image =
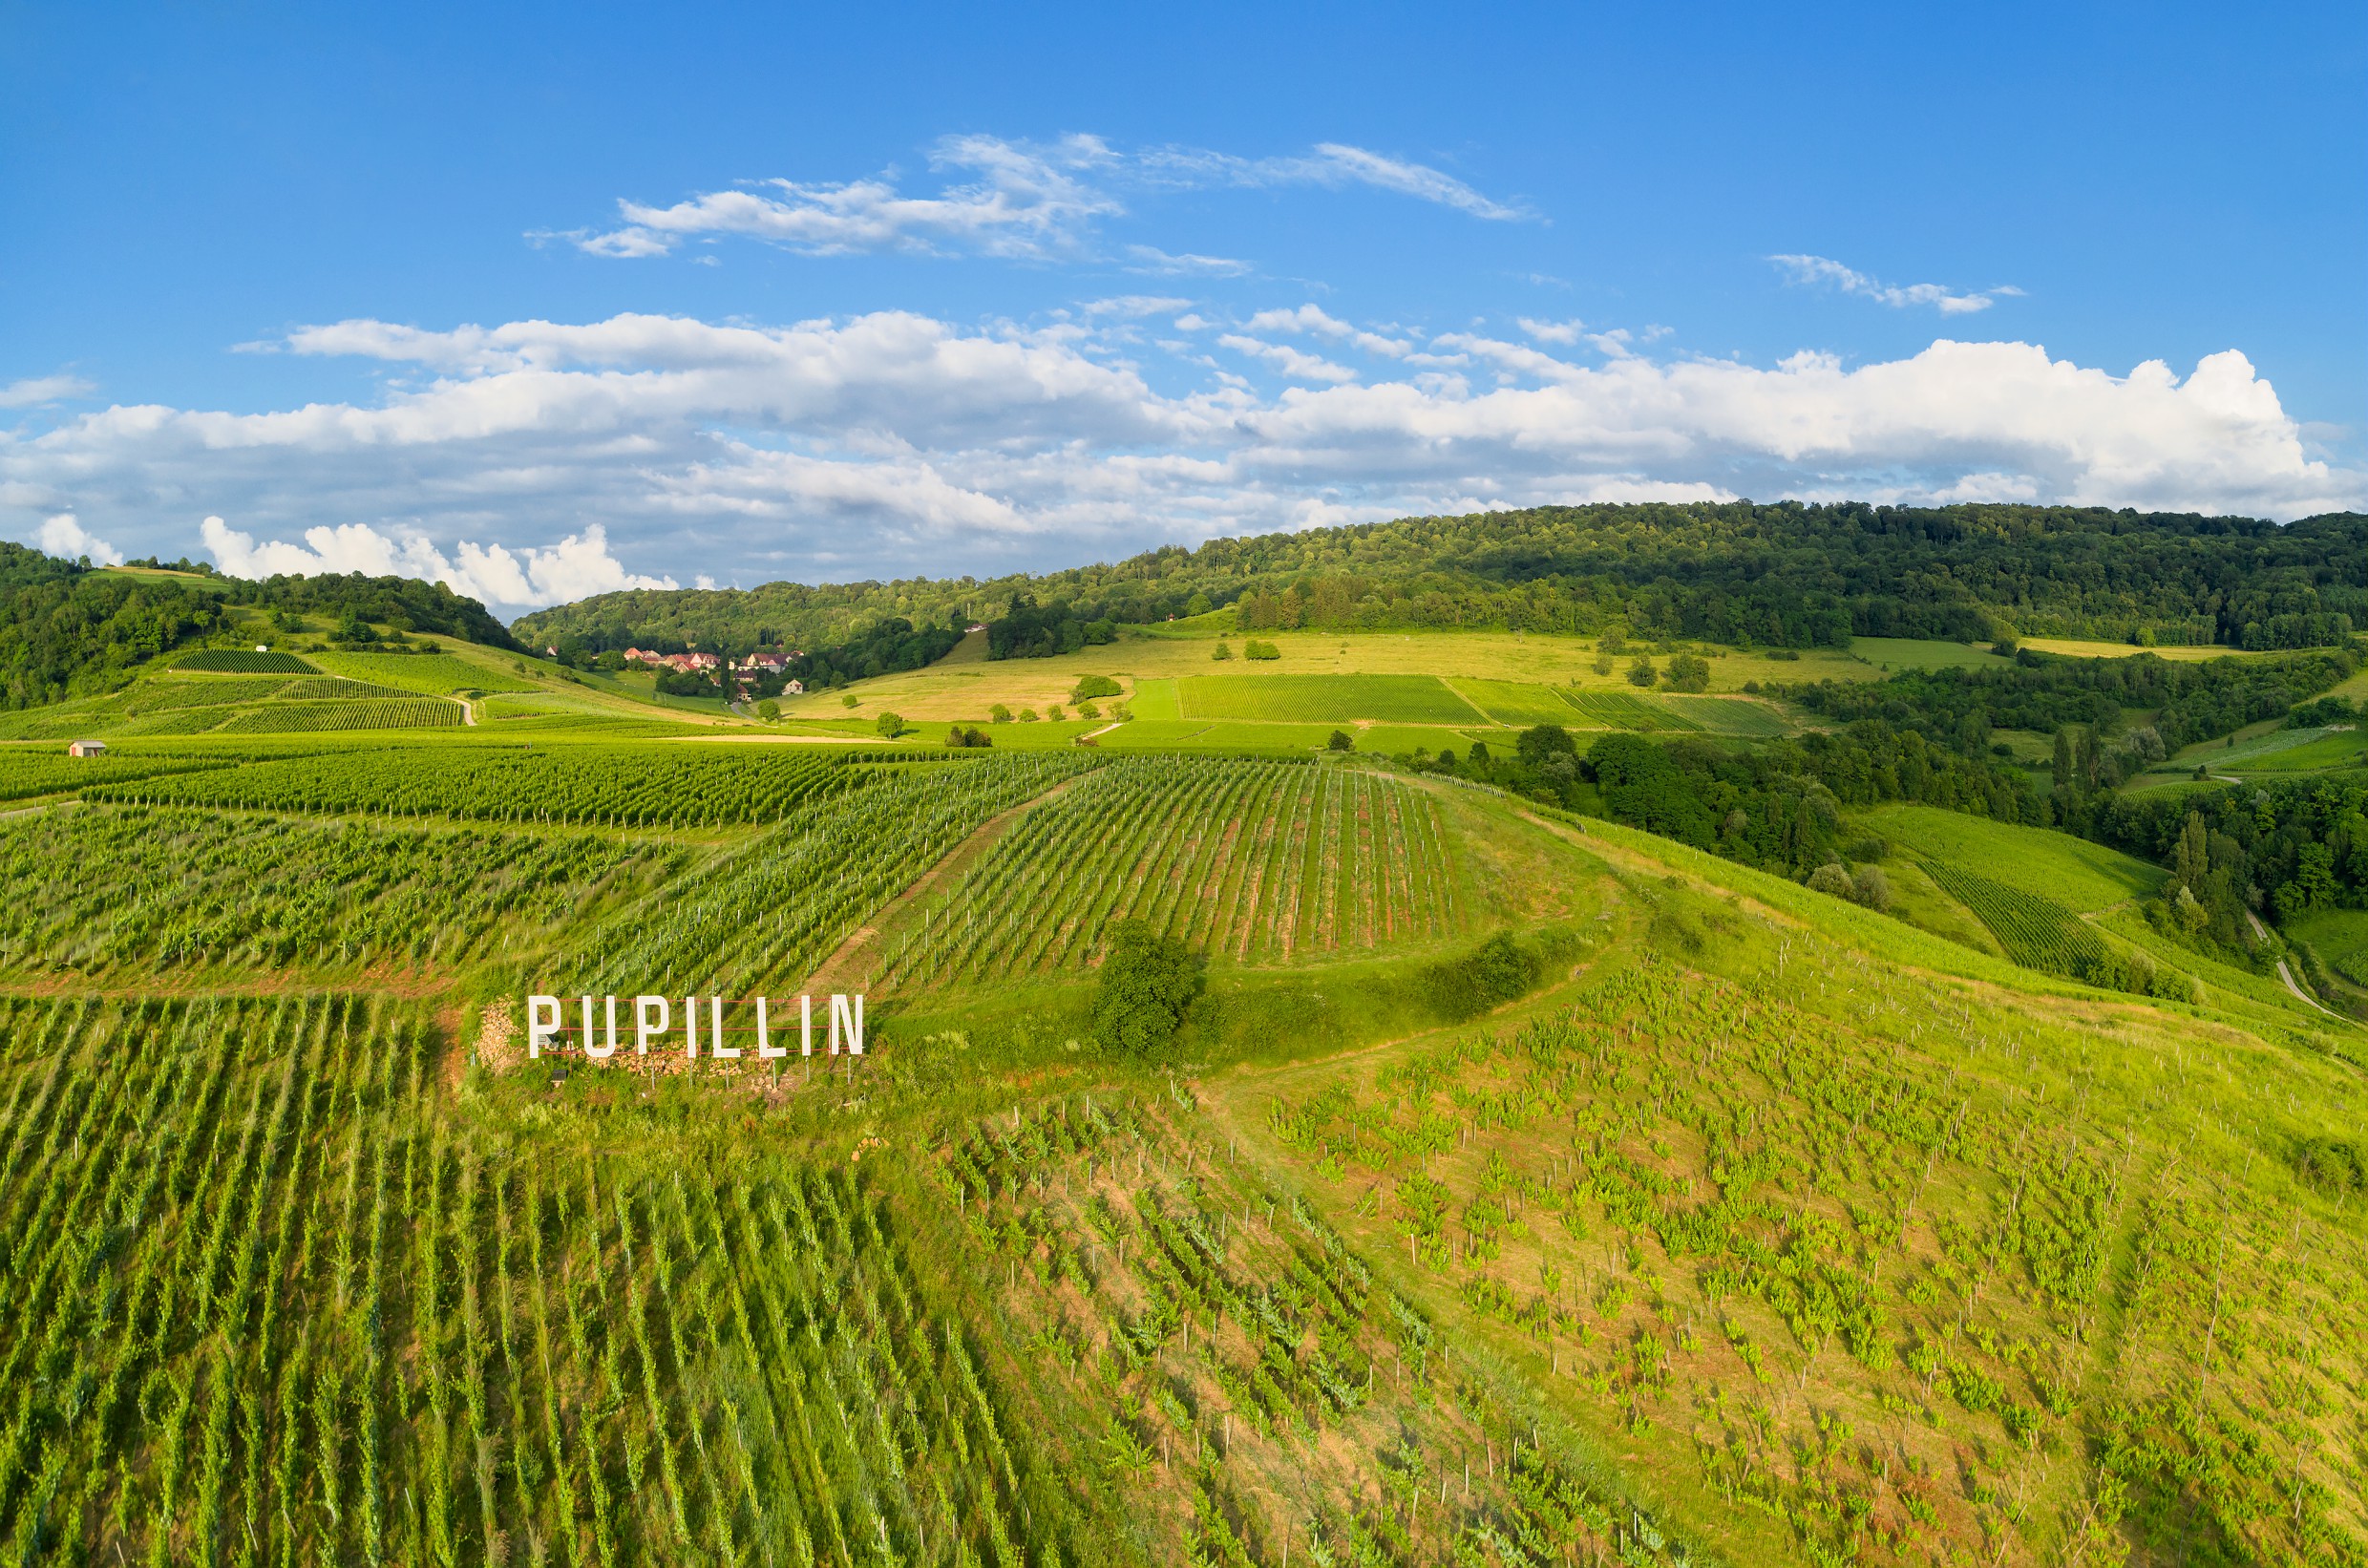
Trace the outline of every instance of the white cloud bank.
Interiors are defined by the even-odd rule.
[[[1808,352],[1770,366],[1638,353],[1646,339],[1532,322],[1522,343],[1469,331],[1424,340],[1397,326],[1348,323],[1312,306],[1261,313],[1217,335],[1239,358],[1219,362],[1195,342],[1167,346],[1154,391],[1132,318],[1174,302],[1161,297],[1079,312],[1042,330],[966,328],[904,311],[768,328],[642,315],[427,330],[363,319],[301,329],[284,348],[412,366],[423,376],[375,399],[248,413],[127,406],[0,429],[0,517],[29,531],[68,514],[142,550],[182,553],[193,531],[231,572],[360,570],[434,578],[507,610],[699,573],[731,579],[935,575],[1068,563],[1178,540],[1396,515],[1572,500],[1747,496],[1920,501],[2010,498],[2292,517],[2368,502],[2368,477],[2312,456],[2273,389],[2233,350],[2207,357],[2184,377],[2155,361],[2119,376],[2023,343],[1939,341],[1909,358],[1854,366]]]
[[[907,194],[892,174],[837,183],[766,179],[662,206],[620,200],[622,226],[533,237],[566,240],[592,254],[631,260],[667,255],[687,240],[751,238],[810,255],[971,253],[1038,261],[1085,257],[1098,223],[1125,213],[1128,189],[1363,185],[1427,201],[1491,222],[1528,218],[1526,208],[1493,200],[1438,169],[1346,144],[1323,142],[1303,156],[1257,159],[1177,146],[1123,153],[1096,136],[1072,135],[1046,144],[969,134],[943,138],[927,158],[933,172],[965,175],[929,195]],[[1246,265],[1227,258],[1170,254],[1148,245],[1131,245],[1127,252],[1139,270],[1164,275],[1239,273]]]
[[[200,523],[200,541],[225,574],[245,579],[358,573],[372,576],[402,576],[444,583],[455,592],[501,607],[560,603],[628,588],[675,588],[676,580],[630,573],[608,552],[604,529],[596,524],[543,550],[460,541],[453,559],[420,534],[394,537],[366,523],[310,527],[303,533],[303,545],[278,540],[258,544],[252,536],[230,527],[219,517],[208,516]]]

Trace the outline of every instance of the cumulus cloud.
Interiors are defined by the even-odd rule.
[[[1121,153],[1098,136],[1072,135],[1043,143],[967,134],[941,138],[927,156],[933,173],[959,176],[931,195],[906,193],[894,173],[834,183],[768,178],[661,206],[620,199],[620,226],[531,235],[536,241],[564,240],[594,255],[634,260],[668,255],[689,239],[752,238],[813,256],[875,253],[977,254],[1038,261],[1089,256],[1096,225],[1128,210],[1123,193],[1130,190],[1207,186],[1362,185],[1400,194],[1494,222],[1530,217],[1525,208],[1498,201],[1436,168],[1343,143],[1321,143],[1306,155],[1255,159],[1179,146]],[[1247,268],[1241,262],[1134,244],[1127,252],[1136,269],[1170,274],[1232,275]]]
[[[280,348],[412,368],[370,398],[244,413],[126,405],[0,431],[0,521],[28,537],[60,516],[141,552],[182,553],[200,515],[202,543],[228,571],[392,571],[437,580],[508,609],[707,572],[840,579],[1058,565],[1181,540],[1293,526],[1318,517],[1373,517],[1583,499],[1865,496],[1916,502],[2003,498],[2290,517],[2368,503],[2368,477],[2315,457],[2273,388],[2239,351],[2211,354],[2184,375],[2156,361],[2121,374],[2055,358],[2031,343],[1939,340],[1915,355],[1864,365],[1807,352],[1771,365],[1662,356],[1580,324],[1529,323],[1519,342],[1466,330],[1419,343],[1305,306],[1279,307],[1210,337],[1276,380],[1245,379],[1198,342],[1143,345],[1138,314],[1176,303],[1149,298],[1071,311],[1050,328],[965,328],[906,311],[767,327],[642,315],[436,328],[356,320],[297,330]],[[1365,375],[1329,354],[1369,350]]]
[[[1269,364],[1285,375],[1296,379],[1336,383],[1355,381],[1357,372],[1347,368],[1285,345],[1275,344],[1238,334],[1222,334],[1217,341],[1223,346]]]
[[[301,544],[277,540],[260,543],[250,534],[229,527],[221,517],[209,516],[200,525],[200,541],[226,575],[243,578],[357,573],[373,576],[404,576],[443,583],[456,592],[498,607],[522,608],[632,588],[675,588],[675,579],[628,572],[609,552],[604,528],[596,524],[547,548],[512,548],[463,540],[450,557],[423,535],[393,536],[364,522],[305,529]]]
[[[39,548],[48,555],[67,560],[85,558],[100,565],[120,565],[125,559],[124,554],[110,542],[86,531],[73,514],[63,514],[44,519],[39,525],[35,538]]]
[[[93,383],[73,374],[59,373],[47,376],[21,379],[0,387],[0,409],[21,409],[85,395],[96,389]]]
[[[1933,283],[1892,286],[1830,259],[1812,255],[1780,254],[1766,259],[1787,274],[1787,282],[1796,286],[1826,286],[1843,293],[1867,298],[1894,308],[1929,305],[1944,315],[1966,314],[1989,309],[1997,297],[2021,295],[2023,291],[2012,286],[1999,286],[1986,290],[1959,292]]]

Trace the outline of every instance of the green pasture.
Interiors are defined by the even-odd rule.
[[[1484,715],[1434,675],[1307,675],[1277,674],[1253,677],[1184,677],[1177,682],[1182,714],[1193,719],[1306,723],[1362,720],[1405,724],[1458,724]]]
[[[1852,637],[1850,647],[1851,655],[1884,672],[1950,667],[2008,667],[2012,660],[1973,645],[1941,641],[1879,637]]]

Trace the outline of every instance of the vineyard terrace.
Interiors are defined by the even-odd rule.
[[[584,1056],[600,1061],[619,1050],[619,997],[605,996],[603,1043],[595,1044],[593,996],[581,996],[580,1027],[567,1028],[560,997],[536,993],[527,998],[529,1058],[539,1058],[545,1044],[560,1036],[575,1035]],[[733,1060],[743,1057],[743,1047],[725,1045],[726,1035],[754,1033],[757,1060],[788,1058],[791,1049],[771,1042],[768,998],[731,999],[733,1007],[753,1006],[753,1025],[725,1025],[726,999],[713,995],[708,998],[707,1054],[715,1059]],[[827,1050],[830,1055],[864,1053],[864,995],[829,996]],[[642,994],[632,999],[632,1040],[636,1054],[648,1055],[653,1041],[672,1030],[671,998]],[[681,1035],[686,1058],[701,1055],[700,997],[686,996]],[[812,996],[798,996],[799,1055],[814,1054]]]

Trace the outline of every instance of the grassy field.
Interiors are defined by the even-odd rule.
[[[1606,674],[1595,670],[1599,658],[1593,639],[1476,632],[1336,634],[1293,631],[1260,635],[1278,644],[1282,657],[1272,664],[1243,660],[1241,636],[1209,627],[1179,632],[1168,627],[1131,629],[1117,643],[1050,659],[942,661],[927,669],[860,681],[846,689],[859,696],[867,712],[888,709],[911,718],[983,722],[996,702],[1014,708],[1065,704],[1079,676],[1110,675],[1139,700],[1141,687],[1171,679],[1256,680],[1278,675],[1397,675],[1618,693],[1634,692],[1626,678],[1627,664],[1638,650],[1665,667],[1666,653],[1648,647],[1622,652]],[[1754,652],[1705,646],[1712,693],[1739,693],[1746,683],[1880,678],[1871,665],[1835,649],[1804,649],[1798,660],[1781,661]],[[818,692],[784,701],[784,712],[794,717],[827,716],[843,693]],[[1210,657],[1219,640],[1227,643],[1236,657],[1221,663]],[[1324,714],[1335,721],[1365,715]]]
[[[2166,646],[2144,647],[2126,643],[2038,637],[2020,638],[2020,645],[2038,651],[2076,658],[2123,658],[2146,653],[2173,662],[2203,662],[2217,658],[2256,656],[2235,648],[2214,646]]]
[[[1435,677],[1412,675],[1321,675],[1274,674],[1252,679],[1194,676],[1176,682],[1184,718],[1296,723],[1359,720],[1403,724],[1464,724],[1486,716]]]
[[[1850,653],[1880,672],[1948,667],[2007,667],[2011,660],[1973,645],[1926,640],[1872,637],[1852,637]]]

